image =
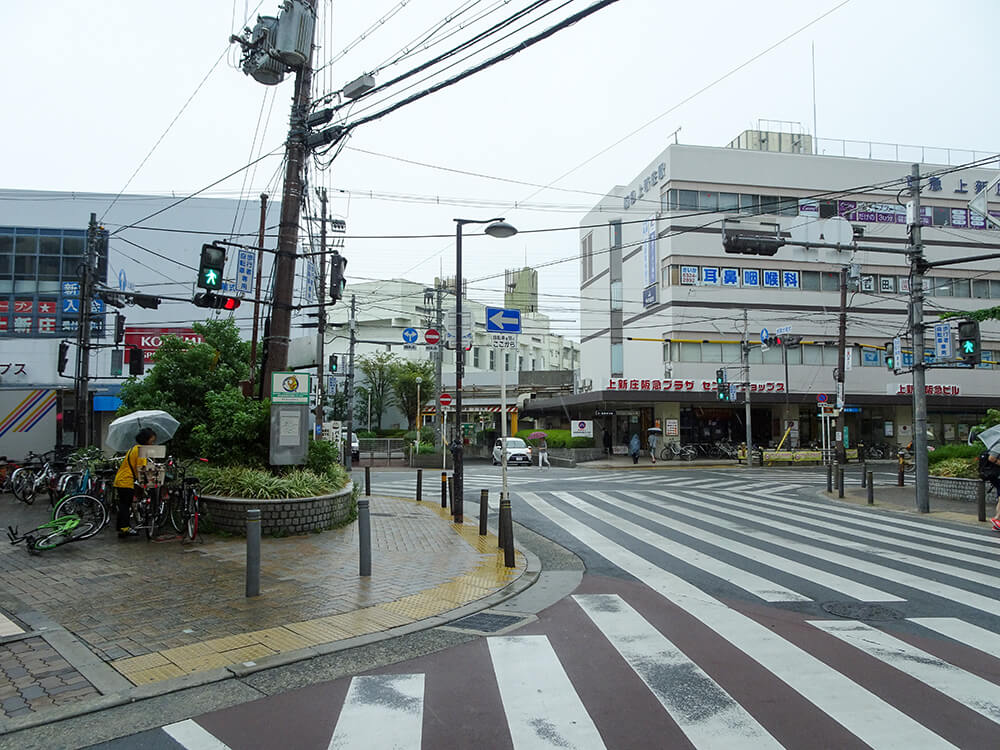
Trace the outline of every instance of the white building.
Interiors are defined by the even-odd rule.
[[[721,233],[722,219],[741,219],[740,230],[779,231],[786,242],[810,234],[816,242],[827,218],[841,216],[855,228],[859,243],[901,250],[907,247],[905,208],[907,179],[922,150],[897,147],[889,159],[815,155],[810,137],[750,131],[726,147],[669,145],[630,181],[613,189],[581,222],[581,379],[585,392],[564,400],[536,399],[530,413],[554,415],[568,403],[572,419],[594,417],[618,446],[659,420],[670,441],[701,442],[726,437],[743,440],[743,399],[720,404],[716,391],[716,370],[725,369],[731,382],[741,382],[741,341],[756,342],[749,352],[753,433],[757,444],[777,443],[789,426],[802,444],[821,439],[816,400],[836,398],[840,270],[846,264],[860,264],[859,288],[847,298],[846,422],[849,441],[909,443],[912,426],[912,375],[894,374],[884,366],[884,346],[895,336],[906,336],[910,277],[906,255],[783,247],[773,257],[724,253]],[[928,261],[998,252],[1000,236],[967,202],[997,177],[996,163],[954,168],[973,159],[972,154],[940,151],[939,159],[956,166],[921,163],[923,240]],[[927,370],[929,424],[939,442],[959,441],[998,399],[998,372],[992,362],[1000,357],[1000,325],[982,324],[984,364],[974,369],[953,367]],[[925,276],[926,356],[935,357],[934,324],[945,310],[966,311],[1000,305],[1000,273],[996,259],[931,269]],[[761,350],[760,333],[787,327],[806,342],[798,348]],[[1000,193],[993,187],[986,198],[1000,210]],[[908,340],[904,339],[904,366],[913,363]]]

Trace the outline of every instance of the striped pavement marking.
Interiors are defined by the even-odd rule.
[[[564,750],[576,748],[583,750],[601,750],[605,745],[593,721],[578,696],[546,636],[507,636],[488,638],[488,645],[496,679],[515,750]]]
[[[752,750],[782,747],[738,702],[618,595],[578,595],[573,598],[651,691],[693,744],[699,748],[745,748]]]
[[[863,741],[876,748],[922,749],[954,746],[871,692],[750,618],[732,609],[700,589],[675,575],[657,567],[566,514],[534,493],[525,493],[521,496],[538,511],[553,520],[567,532],[618,567],[636,577],[676,606],[691,615],[769,671]]]
[[[849,621],[810,621],[810,624],[929,686],[996,723],[1000,723],[1000,687],[980,677],[957,667],[865,623]]]
[[[192,720],[189,719],[162,727],[163,731],[186,750],[230,750],[229,746],[219,740]]]
[[[356,750],[360,748],[384,748],[388,750],[420,750],[423,720],[424,674],[358,676],[353,678],[327,750]]]
[[[947,617],[918,617],[907,620],[952,639],[962,644],[994,657],[1000,654],[1000,634],[966,622],[957,618]]]

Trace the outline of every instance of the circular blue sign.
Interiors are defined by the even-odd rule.
[[[402,333],[402,338],[405,343],[415,343],[418,337],[418,331],[414,328],[410,327],[404,329]]]

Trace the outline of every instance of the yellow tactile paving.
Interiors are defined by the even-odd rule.
[[[224,656],[228,657],[232,663],[240,663],[257,659],[277,653],[278,652],[260,644],[254,644],[248,646],[225,652]]]
[[[126,675],[130,681],[137,685],[149,684],[177,677],[184,676],[185,672],[174,664],[168,664],[170,665],[157,667]]]
[[[314,645],[307,639],[284,627],[280,627],[247,633],[252,636],[260,643],[278,652],[291,651]]]
[[[164,666],[170,664],[169,660],[159,652],[116,660],[111,663],[119,672],[128,675],[153,668]]]

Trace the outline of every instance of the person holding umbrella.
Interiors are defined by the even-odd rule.
[[[656,457],[659,441],[662,434],[662,430],[658,424],[655,426],[647,429],[648,437],[649,451],[652,463],[656,464]]]
[[[537,439],[541,442],[538,443],[539,457],[539,468],[546,467],[551,467],[547,453],[547,434],[542,431],[536,431],[529,434],[529,439]]]
[[[150,428],[144,427],[135,436],[135,444],[127,452],[116,474],[114,481],[118,503],[116,523],[119,539],[134,535],[135,531],[130,528],[131,510],[135,492],[135,484],[138,479],[138,467],[146,464],[146,458],[139,455],[140,446],[153,444],[156,440],[156,433]]]

